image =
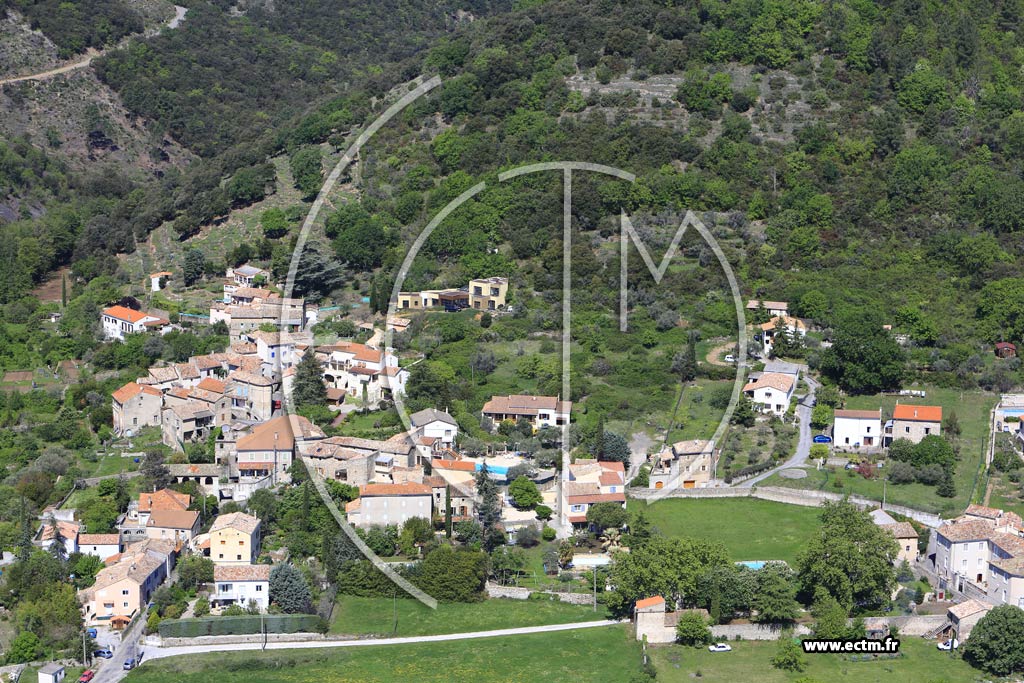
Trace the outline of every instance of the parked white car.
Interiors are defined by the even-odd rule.
[[[735,356],[733,354],[729,354],[724,356],[724,361],[728,363],[732,363],[736,362]]]
[[[954,638],[940,642],[936,645],[939,650],[948,651],[952,649],[956,649],[959,647],[959,643],[958,639]]]
[[[732,650],[731,646],[726,643],[716,643],[707,647],[710,652],[729,652]]]

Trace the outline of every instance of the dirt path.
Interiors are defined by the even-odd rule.
[[[0,86],[26,81],[41,80],[87,67],[94,59],[103,55],[107,51],[100,51],[91,48],[85,52],[86,57],[82,60],[49,70],[29,75],[9,78],[0,80]],[[166,28],[174,29],[178,27],[187,12],[187,8],[175,5],[175,16],[166,24]],[[137,36],[130,36],[119,42],[113,49],[124,47],[128,40]],[[143,35],[149,36],[158,35],[160,30]]]
[[[730,341],[714,347],[708,352],[705,360],[710,364],[725,367],[732,367],[734,364],[719,360],[719,355],[730,350],[735,346],[735,342]]]

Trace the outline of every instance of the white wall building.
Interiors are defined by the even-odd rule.
[[[123,341],[126,335],[145,331],[151,328],[160,328],[170,323],[168,320],[154,314],[135,310],[120,305],[105,308],[100,315],[105,339],[115,339]]]
[[[269,605],[269,578],[272,567],[268,565],[215,565],[214,570],[215,589],[210,601],[222,607],[237,603],[243,607],[247,607],[251,601],[255,603],[261,611],[266,611]]]
[[[834,410],[833,443],[836,449],[847,451],[870,451],[881,446],[882,427],[881,414],[881,409],[876,410]]]

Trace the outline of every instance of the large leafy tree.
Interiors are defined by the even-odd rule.
[[[726,566],[730,564],[725,547],[717,542],[686,538],[672,539],[654,535],[645,543],[631,552],[618,554],[612,567],[610,583],[616,586],[616,590],[607,595],[607,603],[613,611],[623,614],[629,611],[636,600],[655,595],[661,595],[671,603],[682,601],[691,604],[697,600],[697,580],[703,573],[716,566]]]
[[[981,619],[973,629],[962,650],[963,658],[973,666],[983,669],[996,676],[1008,676],[1014,673],[1024,672],[1024,610],[1011,605],[1001,605],[993,609]]]
[[[881,318],[869,312],[858,312],[844,317],[837,326],[833,346],[822,353],[821,366],[822,373],[837,382],[843,389],[852,394],[867,394],[899,388],[905,375],[904,351],[884,327]]]
[[[757,621],[761,623],[778,624],[787,624],[796,620],[800,607],[796,599],[797,589],[792,570],[784,563],[776,562],[765,565],[757,574],[757,587],[753,603],[754,607],[757,611]]]
[[[606,501],[590,505],[586,514],[587,521],[592,524],[600,531],[613,528],[617,529],[622,527],[626,523],[628,516],[627,511],[618,503],[611,501]]]
[[[509,494],[518,508],[523,509],[532,509],[543,500],[537,485],[526,476],[518,476],[509,486]]]
[[[898,551],[897,543],[887,531],[874,524],[867,512],[845,501],[826,503],[821,514],[821,529],[797,559],[799,592],[806,603],[816,598],[820,589],[824,590],[846,609],[878,607],[887,601],[896,583],[893,561]]]

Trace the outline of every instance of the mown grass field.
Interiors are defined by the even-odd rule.
[[[657,680],[662,683],[682,683],[696,680],[705,683],[734,683],[738,681],[756,681],[760,683],[788,683],[802,678],[819,683],[968,683],[993,679],[960,660],[937,650],[934,642],[908,637],[901,639],[902,657],[884,660],[852,661],[843,655],[823,654],[805,655],[806,669],[803,673],[786,672],[773,668],[769,662],[779,646],[774,641],[754,641],[732,642],[733,652],[711,653],[704,649],[696,649],[673,645],[650,648],[658,673]]]
[[[724,543],[733,560],[784,560],[791,564],[819,525],[817,508],[796,506],[750,498],[694,499],[671,498],[650,504],[637,500],[630,500],[627,505],[631,513],[642,509],[655,529],[664,535],[671,537],[689,537],[720,541]]]
[[[368,598],[339,595],[332,615],[331,632],[337,634],[359,635],[372,634],[384,637],[430,635],[601,620],[607,618],[604,607],[599,605],[596,613],[590,606],[580,606],[544,600],[516,600],[492,599],[477,603],[442,603],[432,609],[413,599]]]
[[[471,682],[476,683],[624,683],[640,668],[640,647],[623,625],[583,630],[494,638],[394,646],[371,646],[328,650],[312,649],[285,651],[221,653],[149,661],[126,676],[129,683],[235,683],[392,683],[398,681],[415,681],[419,683]]]

